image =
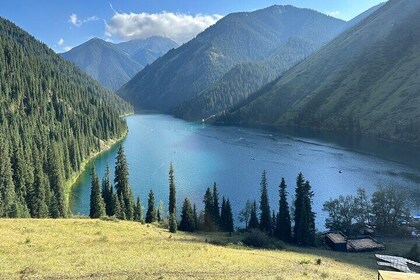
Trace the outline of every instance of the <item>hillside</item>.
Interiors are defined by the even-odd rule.
[[[231,237],[220,234],[191,234],[181,233],[171,234],[166,230],[150,225],[142,225],[135,222],[109,222],[97,220],[81,219],[49,220],[1,219],[2,237],[0,241],[0,279],[30,279],[34,278],[63,279],[158,279],[177,278],[236,279],[240,278],[265,279],[374,279],[377,268],[373,253],[361,253],[353,254],[333,252],[324,249],[289,247],[285,250],[261,250],[251,249],[238,245],[213,245],[209,242],[221,244],[236,243],[241,237],[235,234]],[[317,259],[321,259],[321,264],[316,264]]]
[[[307,41],[320,45],[331,39],[345,29],[345,22],[322,14],[312,10],[295,8],[291,6],[273,6],[268,8],[251,12],[236,13],[228,15],[187,43],[176,49],[171,51],[140,72],[131,80],[117,91],[120,96],[134,105],[136,109],[149,109],[164,112],[172,112],[177,106],[207,90],[214,91],[215,83],[222,79],[220,87],[224,87],[223,83],[232,75],[227,73],[231,70],[237,72],[241,69],[232,70],[238,64],[265,60],[277,49],[288,43],[291,37],[303,38]],[[289,57],[286,64],[293,60],[295,64],[305,55],[305,51],[297,57]],[[282,65],[277,68],[283,69],[291,65]],[[273,70],[275,76],[277,70]],[[254,80],[260,80],[256,76]],[[226,73],[227,77],[223,78]]]
[[[66,217],[68,209],[65,198],[65,182],[80,169],[82,162],[109,140],[121,137],[127,130],[126,122],[119,117],[133,110],[130,106],[114,94],[100,85],[72,64],[66,61],[46,46],[9,21],[0,17],[0,159],[0,217]]]
[[[134,40],[117,44],[110,43],[98,38],[94,38],[74,48],[67,52],[62,54],[65,59],[74,63],[91,76],[105,86],[112,90],[116,90],[122,85],[128,81],[146,65],[152,62],[159,57],[164,54],[169,50],[178,45],[170,39],[159,37],[152,37],[144,40]]]
[[[249,99],[231,110],[219,120],[224,122],[274,126],[301,126],[374,135],[383,139],[420,143],[420,88],[418,66],[420,62],[420,2],[412,0],[389,1],[366,19],[343,34],[278,79],[252,95]]]

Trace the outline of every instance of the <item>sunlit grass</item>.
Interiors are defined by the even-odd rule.
[[[253,250],[238,245],[216,246],[209,242],[219,238],[236,243],[238,236],[229,237],[216,234],[207,235],[201,234],[170,233],[164,229],[132,222],[118,222],[82,219],[46,220],[25,219],[15,220],[1,219],[0,224],[0,279],[25,278],[52,278],[56,279],[75,278],[137,279],[152,278],[191,278],[189,277],[228,279],[236,278],[293,279],[374,279],[375,269],[363,265],[363,258],[370,258],[373,254],[353,255],[357,262],[346,262],[347,254],[318,249],[307,249],[291,247],[283,251]]]

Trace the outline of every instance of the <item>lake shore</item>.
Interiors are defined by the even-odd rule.
[[[87,158],[82,161],[80,169],[71,176],[65,183],[65,195],[66,203],[68,206],[68,210],[71,214],[70,205],[70,199],[71,195],[70,195],[74,186],[81,175],[85,172],[86,172],[86,168],[91,161],[93,161],[100,155],[107,151],[120,142],[125,139],[128,133],[128,127],[126,131],[125,131],[121,137],[114,139],[110,139],[106,141],[101,141],[101,146],[100,150],[93,153]]]

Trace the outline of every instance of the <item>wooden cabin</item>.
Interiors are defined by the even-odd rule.
[[[325,235],[325,244],[329,246],[332,250],[337,251],[343,251],[343,252],[347,251],[347,237],[341,232],[337,232],[339,233],[329,233]]]

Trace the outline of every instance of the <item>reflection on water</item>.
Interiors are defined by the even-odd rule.
[[[358,187],[365,187],[368,193],[372,193],[378,184],[395,184],[407,190],[419,205],[420,203],[420,150],[403,145],[388,144],[361,137],[352,137],[313,132],[303,130],[273,133],[259,130],[234,127],[218,127],[190,123],[164,115],[135,115],[127,118],[129,133],[122,143],[125,147],[130,170],[130,180],[135,196],[140,195],[145,206],[148,191],[152,188],[158,201],[162,200],[166,206],[168,195],[168,171],[170,161],[174,163],[177,188],[178,208],[180,210],[183,198],[187,196],[201,209],[205,189],[217,181],[221,196],[228,196],[232,201],[235,218],[247,199],[258,199],[260,177],[262,170],[267,170],[268,175],[270,202],[272,207],[278,209],[278,186],[282,176],[286,178],[290,199],[294,193],[295,180],[298,173],[302,172],[311,183],[315,194],[314,201],[314,209],[317,214],[317,226],[322,230],[326,214],[322,212],[322,203],[332,197],[336,197],[341,194],[355,194]],[[85,172],[78,181],[72,193],[71,208],[74,214],[87,214],[89,210],[90,180],[89,172]],[[93,161],[98,172],[103,177],[107,163],[113,167],[118,146],[113,148]]]

